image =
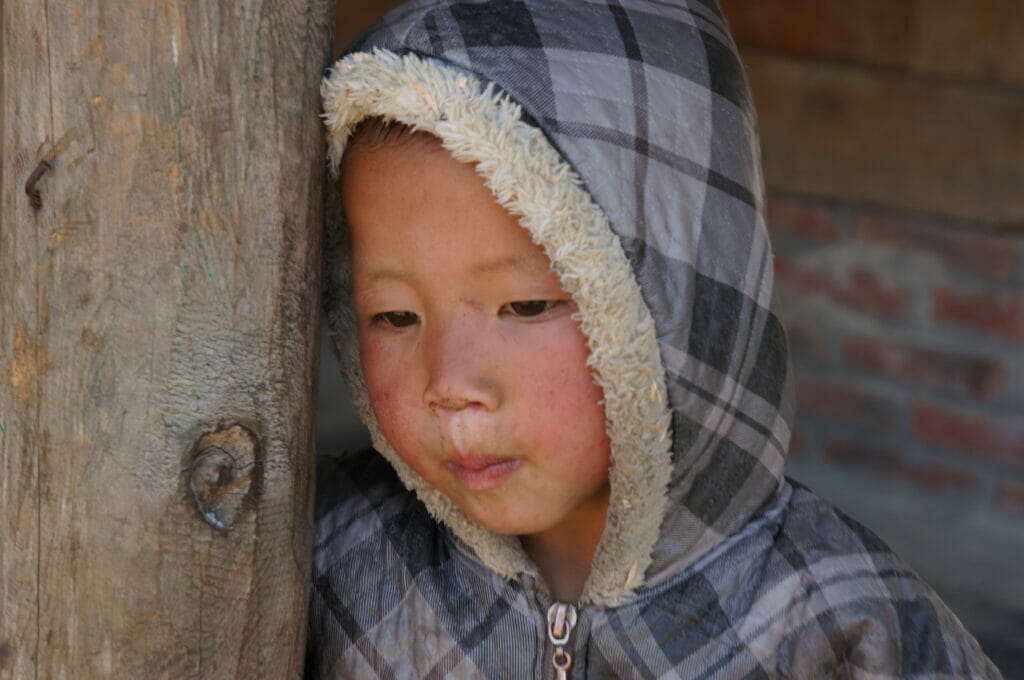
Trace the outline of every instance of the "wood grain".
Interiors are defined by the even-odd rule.
[[[994,87],[1019,87],[1024,85],[1024,42],[1020,38],[1024,29],[1024,17],[1018,0],[860,0],[853,2],[841,0],[722,0],[721,5],[729,20],[735,38],[741,47],[758,47],[786,54],[828,59],[954,81],[969,81]]]
[[[323,1],[195,3],[184,1],[87,0],[79,3],[3,2],[0,288],[0,678],[54,677],[287,678],[301,675],[310,546],[310,505],[323,156],[318,85],[330,52],[333,6]],[[261,460],[249,503],[228,532],[204,523],[188,495],[184,467],[195,440],[221,423],[242,422],[259,437]],[[38,183],[43,207],[33,210],[22,186],[41,158],[49,156],[54,166]]]
[[[749,48],[743,52],[758,113],[766,182],[771,188],[876,203],[1010,227],[1024,227],[1024,94],[1004,89],[986,90],[916,78],[905,74],[871,72],[843,64],[816,62]]]

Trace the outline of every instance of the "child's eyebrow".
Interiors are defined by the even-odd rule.
[[[361,273],[363,278],[372,283],[385,280],[395,280],[401,282],[409,283],[413,280],[412,276],[404,271],[384,268],[378,268]]]
[[[469,267],[468,273],[477,277],[492,277],[505,271],[519,271],[527,273],[548,274],[552,273],[551,265],[546,258],[531,257],[521,252],[503,257],[499,257],[476,263]],[[383,266],[370,269],[360,273],[360,278],[368,284],[375,284],[384,281],[391,281],[411,285],[415,283],[416,275],[410,271]]]
[[[552,271],[548,261],[520,253],[477,262],[469,268],[468,273],[475,276],[491,276],[508,270],[530,273],[548,274]],[[365,280],[372,283],[387,280],[409,283],[415,278],[412,274],[401,269],[394,269],[386,267],[372,269],[363,273]]]
[[[542,260],[524,253],[518,253],[477,263],[469,269],[469,273],[475,275],[490,275],[509,270],[518,270],[530,273],[547,273],[551,271],[550,265],[546,258]]]

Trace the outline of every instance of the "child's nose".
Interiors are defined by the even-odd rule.
[[[425,362],[428,370],[428,381],[424,396],[427,406],[435,412],[460,410],[474,406],[493,411],[499,405],[501,391],[495,370],[496,366],[487,334],[486,325],[467,317],[461,317],[450,321],[429,331],[424,339]]]

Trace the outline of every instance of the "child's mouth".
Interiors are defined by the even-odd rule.
[[[501,483],[519,467],[521,460],[509,458],[495,458],[471,456],[462,456],[445,464],[454,477],[465,487],[470,490],[477,491],[487,490],[496,487]]]

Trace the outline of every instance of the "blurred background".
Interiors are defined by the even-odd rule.
[[[1024,9],[1018,0],[721,0],[749,76],[758,112],[768,198],[767,217],[776,256],[776,289],[780,314],[789,331],[799,412],[787,472],[876,531],[940,593],[1009,679],[1024,679]],[[321,364],[318,451],[327,455],[366,443],[366,435],[352,415],[335,361],[324,340]],[[337,50],[397,2],[338,0]]]

